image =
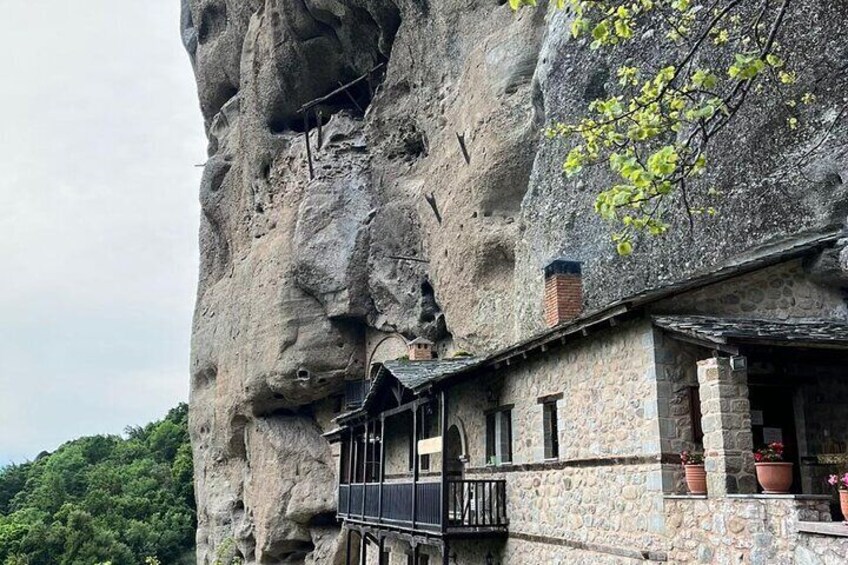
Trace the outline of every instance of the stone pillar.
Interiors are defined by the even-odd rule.
[[[729,358],[712,358],[698,362],[698,376],[702,417],[703,440],[709,497],[719,497],[729,494],[747,494],[756,492],[756,485],[747,378],[747,370],[732,371]]]

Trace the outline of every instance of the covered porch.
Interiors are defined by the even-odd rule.
[[[810,501],[811,507],[830,501],[835,519],[838,515],[836,494],[826,482],[828,474],[848,471],[848,323],[830,320],[786,320],[738,319],[695,316],[663,316],[654,318],[654,324],[669,336],[689,347],[697,361],[697,384],[691,388],[689,405],[693,428],[691,442],[703,448],[708,476],[708,497],[756,495],[766,498],[755,478],[753,450],[771,442],[781,442],[785,447],[785,460],[793,464],[792,496]]]

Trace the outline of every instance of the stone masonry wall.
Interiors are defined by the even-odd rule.
[[[703,348],[676,340],[658,329],[654,329],[655,357],[657,384],[657,405],[662,453],[674,456],[685,450],[697,452],[703,452],[703,444],[694,437],[694,426],[691,406],[698,386],[697,373],[697,362],[711,354]],[[663,462],[663,482],[665,492],[686,492],[684,470],[675,457]]]
[[[653,335],[647,323],[641,322],[599,333],[511,369],[501,370],[497,378],[486,377],[454,388],[449,392],[448,425],[461,420],[465,426],[471,468],[485,465],[485,409],[512,404],[513,464],[537,463],[543,461],[542,410],[538,398],[562,393],[563,397],[558,403],[560,460],[569,460],[619,456],[658,455],[660,449],[656,431],[656,386],[654,374]]]
[[[848,558],[848,542],[843,538],[820,538],[811,543],[810,536],[796,532],[798,520],[829,520],[829,510],[826,501],[800,500],[790,497],[779,498],[758,496],[711,499],[680,498],[666,500],[667,525],[670,542],[669,562],[674,563],[708,563],[718,565],[742,564],[759,565],[787,565],[798,562],[794,559],[798,545],[815,547],[811,552],[823,555],[829,553],[840,558],[826,563],[844,563]],[[825,563],[813,561],[807,563]]]
[[[664,553],[664,529],[653,333],[648,323],[642,320],[609,329],[499,372],[497,379],[487,375],[449,390],[448,425],[461,422],[465,430],[469,463],[465,474],[471,479],[505,479],[507,483],[507,508],[511,532],[504,548],[504,563],[585,563],[626,562],[636,556]],[[485,410],[504,405],[512,405],[513,464],[496,467],[485,466]],[[559,461],[544,461],[542,410],[537,398],[561,394],[558,404]]]
[[[741,277],[682,294],[662,302],[651,308],[653,314],[666,313],[772,318],[782,319],[808,317],[848,319],[848,305],[843,294],[837,288],[816,284],[805,271],[801,260],[795,260],[767,268]]]

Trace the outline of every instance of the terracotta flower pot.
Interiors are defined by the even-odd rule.
[[[848,524],[848,490],[842,488],[839,492],[840,500],[841,512],[842,512],[845,523]]]
[[[765,494],[789,494],[793,479],[793,464],[790,462],[761,462],[755,464],[757,478]]]
[[[707,488],[705,467],[702,463],[701,465],[686,465],[684,466],[687,485],[690,494],[702,495],[707,493]]]

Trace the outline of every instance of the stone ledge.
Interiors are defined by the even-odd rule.
[[[664,494],[663,499],[680,500],[705,500],[708,498],[707,495],[680,494],[679,494]]]
[[[793,494],[728,494],[725,498],[734,499],[778,500],[830,500],[832,495]]]
[[[798,523],[797,528],[799,532],[807,534],[813,534],[838,537],[848,537],[848,524],[841,522],[814,522],[802,521]]]

